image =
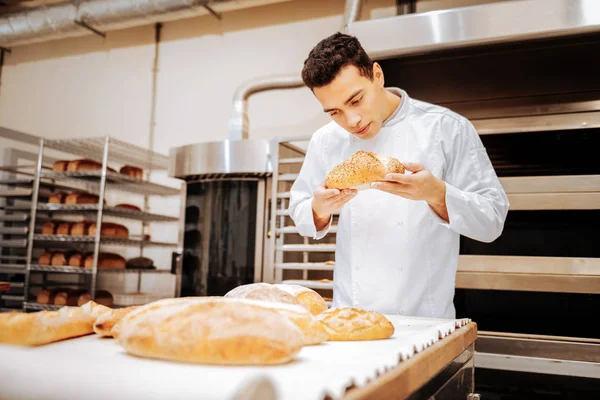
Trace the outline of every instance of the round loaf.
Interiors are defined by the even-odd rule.
[[[345,307],[341,308],[331,308],[316,317],[323,325],[328,335],[328,340],[333,341],[349,341],[386,339],[392,336],[395,329],[391,322],[382,314],[372,311],[368,311],[354,307]]]
[[[223,365],[263,365],[288,363],[299,352],[303,344],[303,335],[297,326],[285,317],[274,310],[234,299],[221,297],[215,298],[205,298],[171,304],[141,313],[137,313],[138,309],[127,315],[120,321],[121,327],[117,342],[129,353],[137,356],[182,362]],[[128,318],[136,313],[138,318]]]
[[[316,315],[328,309],[327,304],[320,294],[309,288],[300,285],[288,284],[275,284],[274,286],[295,297],[299,304],[308,310],[311,314]]]
[[[325,178],[325,187],[332,189],[340,189],[355,188],[357,189],[368,188],[371,183],[378,181],[383,181],[386,174],[391,173],[405,173],[405,168],[397,159],[381,155],[367,151],[361,150],[356,152],[348,159],[334,167]]]
[[[274,285],[263,282],[256,283],[241,285],[229,291],[224,297],[233,298],[265,301],[270,302],[277,302],[289,304],[299,304],[299,303],[294,296],[279,288]]]

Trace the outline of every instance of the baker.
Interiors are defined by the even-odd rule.
[[[501,234],[509,207],[509,202],[475,128],[466,118],[445,108],[414,99],[401,88],[385,87],[383,70],[379,64],[372,61],[355,37],[337,33],[318,43],[310,52],[302,70],[303,81],[333,120],[313,133],[299,176],[291,188],[289,212],[300,234],[318,240],[328,234],[334,213],[339,212],[333,286],[333,307],[354,306],[387,314],[445,318],[455,318],[453,301],[461,235],[483,242],[492,242]],[[391,174],[366,190],[325,188],[324,183],[327,173],[361,149],[398,159],[406,169],[405,174]]]

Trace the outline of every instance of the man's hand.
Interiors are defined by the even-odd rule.
[[[425,200],[433,210],[444,220],[449,223],[448,213],[445,200],[446,192],[446,187],[444,182],[440,179],[434,176],[419,163],[403,163],[406,169],[413,174],[389,174],[385,176],[386,181],[373,183],[371,186],[376,189],[400,196],[412,200]]]
[[[358,192],[356,189],[345,189],[341,191],[337,189],[327,189],[322,185],[315,188],[312,206],[314,220],[317,231],[320,231],[325,228],[328,224],[332,214],[339,211],[348,201],[355,197]]]

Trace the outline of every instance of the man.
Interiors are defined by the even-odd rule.
[[[447,109],[413,99],[402,89],[384,87],[384,75],[380,65],[371,60],[356,38],[337,32],[317,44],[306,59],[302,73],[303,80],[333,120],[315,133],[311,139],[301,171],[291,190],[289,212],[301,235],[321,239],[327,234],[334,214],[340,212],[336,241],[333,307],[354,306],[383,313],[429,317],[455,318],[453,302],[460,234],[482,242],[491,242],[501,234],[509,205],[507,197],[497,177],[484,147],[473,125],[465,118]],[[323,186],[327,172],[359,150],[366,150],[398,159],[408,171],[404,174],[392,174],[365,191],[328,189]]]

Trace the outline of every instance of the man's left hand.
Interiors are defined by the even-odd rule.
[[[443,219],[448,223],[449,219],[445,201],[446,191],[446,186],[444,182],[433,175],[419,163],[403,163],[406,170],[412,172],[411,174],[400,174],[392,173],[385,176],[386,181],[373,183],[370,187],[383,191],[409,199],[414,200],[425,200],[433,210]]]

